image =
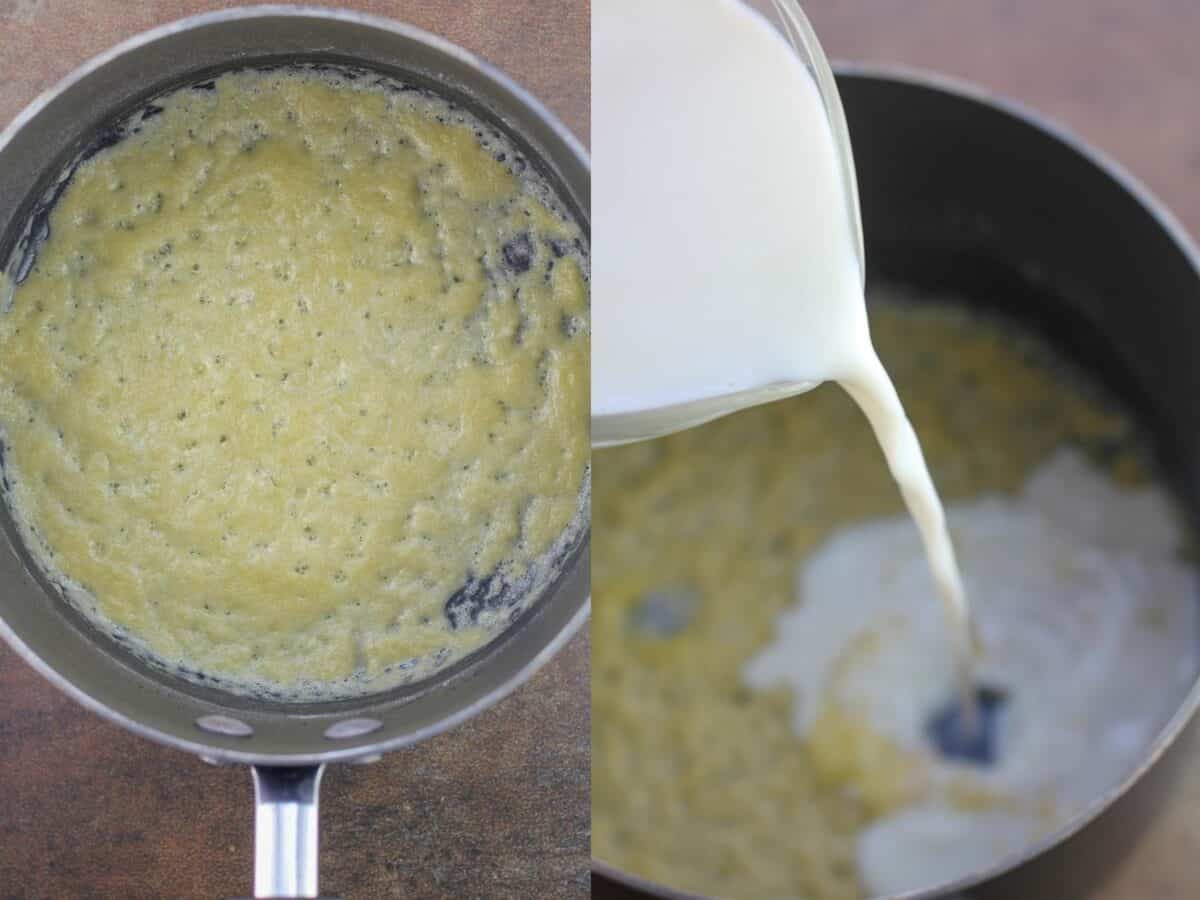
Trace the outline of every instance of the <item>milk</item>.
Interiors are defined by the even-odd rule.
[[[791,47],[766,21],[734,0],[602,0],[593,8],[593,230],[607,239],[593,259],[594,282],[600,292],[593,309],[593,417],[658,409],[770,386],[792,394],[836,375],[869,344],[863,303],[841,301],[860,294],[861,278],[837,153],[817,87]]]
[[[754,402],[800,393],[824,380],[842,383],[867,416],[919,529],[963,665],[972,650],[966,603],[941,505],[912,428],[871,343],[863,293],[855,218],[841,158],[817,84],[795,51],[770,24],[738,0],[597,0],[592,12],[593,203],[592,410],[594,431],[618,421],[643,438],[690,426]]]

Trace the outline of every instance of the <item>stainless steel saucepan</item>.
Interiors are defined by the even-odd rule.
[[[36,572],[6,509],[0,509],[0,523],[6,536],[0,551],[0,634],[45,677],[87,707],[137,734],[216,762],[252,765],[257,798],[255,896],[260,897],[317,897],[317,796],[323,766],[334,761],[365,761],[436,734],[487,708],[526,680],[585,623],[590,610],[588,533],[569,550],[558,577],[495,642],[422,682],[352,700],[302,704],[254,700],[198,685],[149,667],[91,625]],[[456,46],[417,29],[377,17],[318,8],[262,6],[199,15],[146,32],[89,61],[35,101],[0,135],[0,263],[14,262],[57,177],[109,127],[162,92],[239,67],[317,62],[366,68],[434,90],[504,131],[539,169],[586,232],[589,224],[590,172],[586,153],[568,131],[536,100],[497,70]]]

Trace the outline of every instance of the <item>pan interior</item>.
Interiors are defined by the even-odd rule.
[[[1153,457],[1153,469],[1170,490],[1194,530],[1200,522],[1200,416],[1192,399],[1200,388],[1200,375],[1188,362],[1200,324],[1200,270],[1195,249],[1161,207],[1124,173],[1026,112],[996,104],[979,93],[917,74],[854,69],[838,77],[855,151],[866,238],[869,292],[902,290],[907,297],[954,298],[983,313],[1006,318],[1044,338],[1060,356],[1105,388],[1134,418]],[[1003,878],[981,896],[1083,895],[1096,884],[1096,850],[1114,860],[1134,829],[1148,821],[1144,813],[1097,816],[1144,773],[1140,767],[1056,831],[1015,856],[995,860],[958,884],[930,885],[910,897],[941,897],[1022,867],[1015,882]],[[1176,739],[1199,700],[1197,687],[1171,700],[1179,709],[1143,752],[1153,762]],[[693,896],[600,863],[599,874],[662,897]],[[1125,796],[1121,813],[1132,810],[1137,798]],[[1038,857],[1055,847],[1043,867]]]
[[[9,636],[44,673],[84,701],[145,735],[223,758],[268,761],[303,761],[351,757],[369,748],[418,740],[479,709],[523,679],[580,624],[587,610],[587,533],[585,528],[557,554],[557,576],[496,639],[425,680],[339,701],[295,702],[247,697],[188,681],[149,665],[88,622],[37,573],[6,509],[1,517],[11,550],[0,563],[15,588],[3,613]],[[376,74],[434,92],[501,131],[544,179],[567,214],[587,233],[587,172],[577,148],[536,104],[470,58],[416,31],[388,23],[304,14],[234,15],[228,20],[212,16],[192,33],[177,30],[118,55],[85,78],[67,87],[0,149],[0,160],[15,159],[7,182],[1,178],[0,259],[9,260],[8,271],[18,276],[44,232],[45,214],[74,166],[113,136],[115,126],[141,111],[153,98],[235,69],[326,65],[361,75]],[[12,177],[22,170],[38,172],[31,189]],[[41,159],[31,159],[24,143],[41,137]],[[120,70],[132,64],[142,77],[130,83]]]

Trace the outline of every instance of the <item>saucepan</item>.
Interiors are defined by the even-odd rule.
[[[440,732],[489,707],[526,680],[583,625],[589,613],[589,543],[586,531],[567,549],[556,577],[498,638],[478,652],[420,682],[355,699],[315,703],[291,703],[250,699],[154,670],[93,627],[33,567],[6,508],[0,510],[0,523],[7,538],[0,549],[0,634],[45,677],[87,707],[135,733],[215,762],[252,765],[257,798],[255,896],[260,897],[315,897],[317,893],[317,795],[323,766],[334,761],[367,761]],[[497,70],[462,49],[412,27],[376,17],[318,8],[261,6],[200,15],[145,32],[85,64],[26,108],[0,136],[0,268],[18,279],[22,256],[35,241],[63,173],[125,117],[162,92],[236,68],[322,62],[375,71],[437,92],[504,131],[548,181],[567,210],[587,233],[589,225],[590,164],[580,144],[541,104]]]
[[[905,70],[840,66],[837,78],[851,137],[861,199],[869,294],[874,283],[898,283],[932,295],[953,295],[1018,318],[1044,334],[1061,353],[1097,377],[1133,411],[1150,440],[1161,471],[1193,524],[1200,520],[1200,369],[1193,360],[1200,337],[1200,254],[1171,214],[1120,166],[1030,110],[938,76]],[[1200,694],[1200,682],[1180,699],[1176,712],[1144,752],[1139,766],[1055,833],[1016,856],[1001,859],[955,883],[929,885],[902,900],[954,896],[1003,900],[1069,900],[1089,896],[1134,844],[1169,789],[1186,751]],[[700,898],[640,878],[598,860],[593,862],[596,898]]]

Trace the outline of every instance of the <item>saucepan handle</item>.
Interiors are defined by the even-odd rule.
[[[324,765],[287,767],[254,765],[252,769],[256,801],[255,828],[255,898],[273,898],[277,900],[318,897],[318,796]]]

